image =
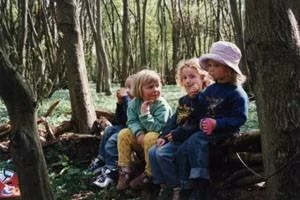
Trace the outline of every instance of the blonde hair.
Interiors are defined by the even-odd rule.
[[[197,58],[191,58],[193,59],[183,60],[182,60],[178,63],[177,68],[176,79],[177,85],[183,88],[182,71],[183,69],[187,67],[192,68],[195,70],[203,81],[203,88],[205,88],[209,85],[213,83],[213,81],[209,75],[207,71],[206,71],[200,66],[199,61]]]
[[[159,84],[159,87],[161,87],[161,79],[158,73],[152,70],[145,69],[135,74],[133,81],[132,93],[134,97],[139,98],[143,98],[143,94],[142,89],[143,86],[154,82]]]

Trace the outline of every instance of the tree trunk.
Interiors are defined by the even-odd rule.
[[[68,71],[68,81],[72,112],[72,121],[75,127],[74,128],[76,132],[85,133],[89,133],[94,122],[96,118],[95,111],[90,95],[86,69],[85,64],[83,48],[82,40],[80,32],[77,11],[76,4],[76,0],[60,0],[62,1],[57,1],[58,5],[58,17],[59,27],[63,34],[63,44],[65,51],[65,55],[66,63]]]
[[[129,25],[128,6],[128,0],[123,0],[123,10],[122,29],[122,40],[123,44],[122,53],[123,51],[122,58],[122,68],[120,77],[121,81],[121,85],[124,86],[125,82],[126,79],[128,75],[129,61],[130,52],[129,47]]]
[[[28,1],[29,0],[19,1],[21,13],[20,21],[21,19],[21,24],[19,34],[20,32],[19,39],[19,49],[18,47],[19,53],[18,51],[19,57],[19,65],[20,63],[23,69],[25,67],[26,57],[26,44],[28,32],[28,25],[27,21],[28,17]]]
[[[261,131],[263,132],[262,137],[262,146],[266,176],[270,176],[267,182],[267,199],[293,200],[300,199],[300,164],[299,160],[300,138],[300,108],[299,103],[300,95],[300,73],[299,69],[300,57],[300,38],[298,28],[294,17],[288,8],[286,1],[282,0],[275,1],[261,0],[246,1],[247,32],[246,43],[248,65],[253,75],[254,86],[257,102],[257,108]],[[292,1],[297,2],[298,0]]]
[[[163,80],[163,82],[169,84],[171,80],[174,75],[170,73],[168,68],[167,61],[168,56],[167,52],[167,32],[166,15],[166,11],[165,0],[162,0],[158,8],[160,12],[160,13],[158,16],[160,30],[161,44],[161,60],[162,66],[161,73]]]
[[[141,28],[140,43],[141,49],[140,47],[141,55],[141,64],[142,66],[146,66],[147,64],[146,46],[146,38],[145,34],[146,18],[146,12],[147,4],[147,0],[144,0],[142,7],[142,11]]]
[[[176,1],[172,1],[172,15],[173,19],[172,24],[172,43],[173,47],[172,52],[172,69],[170,69],[171,74],[175,74],[176,72],[176,68],[177,64],[182,57],[181,54],[181,48],[180,50],[181,42],[181,28],[180,20],[178,12],[178,6]],[[170,77],[170,84],[175,84],[176,82],[174,75],[173,77]]]
[[[239,14],[239,12],[237,4],[237,0],[230,0],[230,8],[233,22],[234,26],[234,35],[235,41],[237,45],[241,50],[242,55],[243,55],[241,59],[240,67],[243,73],[247,76],[247,80],[248,80],[246,85],[244,85],[245,88],[248,93],[253,92],[251,87],[250,86],[250,82],[251,78],[248,66],[247,65],[246,55],[244,39],[243,25],[242,21],[244,20],[240,17],[243,16]]]
[[[32,91],[28,85],[23,82],[23,78],[13,69],[10,62],[4,53],[0,49],[0,95],[3,99],[8,111],[12,127],[10,137],[11,141],[10,146],[13,160],[16,167],[16,171],[19,177],[20,186],[22,198],[24,200],[50,200],[54,199],[51,189],[47,172],[47,168],[42,149],[37,132],[36,119],[36,109],[37,103]]]
[[[96,52],[98,68],[97,84],[96,88],[97,92],[100,92],[102,88],[102,83],[103,85],[104,91],[106,95],[110,95],[112,94],[111,89],[111,81],[110,68],[104,43],[104,37],[102,33],[102,18],[101,1],[97,1],[96,4],[96,23],[95,23],[91,12],[89,0],[86,0],[86,5],[89,19],[93,34],[94,40],[95,40]]]
[[[102,62],[98,64],[100,65],[101,64],[102,65],[103,73],[103,80],[99,80],[104,82],[104,91],[106,95],[110,95],[112,94],[111,87],[111,81],[110,68],[107,55],[105,48],[104,37],[102,28],[103,26],[102,18],[101,1],[97,1],[96,5],[97,9],[96,8],[97,16],[97,21],[96,26],[97,24],[97,35],[96,33],[97,41],[96,39],[97,45],[96,43],[97,49],[97,57],[100,57],[101,61]]]

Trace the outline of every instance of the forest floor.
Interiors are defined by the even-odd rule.
[[[233,188],[225,190],[218,192],[218,196],[210,200],[265,200],[266,198],[265,193],[265,189],[260,187],[255,187],[251,188]],[[135,194],[128,195],[117,197],[113,197],[109,194],[106,194],[106,197],[101,196],[103,197],[101,199],[105,200],[114,199],[118,199],[122,200],[129,199],[141,200],[145,199],[149,199],[153,200],[158,198],[154,196],[152,196],[147,198],[145,194],[143,193],[137,193]],[[88,190],[86,191],[80,191],[79,193],[75,194],[72,196],[72,200],[88,200],[95,199],[95,193],[97,193],[97,190]],[[172,199],[170,195],[169,198],[165,198],[164,200]],[[105,193],[109,193],[109,189],[108,191]],[[110,191],[113,193],[116,191]]]

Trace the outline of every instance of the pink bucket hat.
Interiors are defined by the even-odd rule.
[[[206,54],[202,55],[199,59],[200,65],[205,69],[207,69],[207,61],[209,60],[213,60],[226,65],[231,68],[237,73],[240,75],[243,75],[239,68],[238,64],[239,64],[241,57],[241,52],[239,48],[234,44],[230,42],[223,41],[220,41],[213,43],[208,54]]]

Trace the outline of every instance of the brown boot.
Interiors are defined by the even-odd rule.
[[[137,190],[143,189],[149,185],[150,185],[151,181],[150,179],[152,179],[144,172],[138,176],[131,181],[130,183],[130,187]]]
[[[118,190],[123,190],[129,187],[129,183],[131,180],[132,179],[131,172],[130,168],[127,167],[123,167],[119,169],[119,175],[118,182],[116,188]]]

